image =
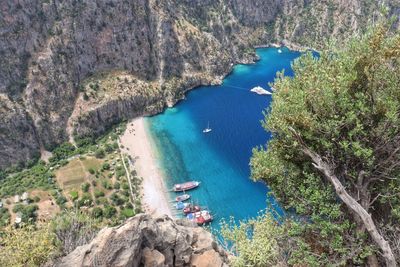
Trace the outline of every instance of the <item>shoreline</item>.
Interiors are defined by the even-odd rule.
[[[143,178],[140,193],[142,197],[142,205],[145,212],[152,215],[160,216],[165,214],[172,218],[172,211],[163,174],[157,162],[157,158],[155,148],[152,142],[151,137],[147,131],[144,117],[139,117],[128,122],[126,130],[120,139],[122,144],[125,147],[121,150],[131,156],[136,171],[138,176]]]

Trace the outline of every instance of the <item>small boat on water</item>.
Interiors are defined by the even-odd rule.
[[[207,127],[207,129],[206,127],[203,131],[203,133],[208,133],[212,131],[212,130],[209,125],[209,121]]]
[[[260,95],[272,95],[272,93],[266,90],[259,86],[255,86],[257,87],[252,88],[250,91]]]
[[[184,194],[179,196],[178,196],[175,198],[176,202],[181,202],[189,199],[190,197],[190,195],[188,194]]]
[[[175,184],[173,188],[174,191],[177,192],[187,191],[188,190],[193,189],[199,186],[200,184],[200,182],[196,181],[191,181],[180,184]]]
[[[191,205],[190,203],[179,202],[175,204],[175,208],[178,210],[182,210]]]
[[[282,50],[280,49],[278,49],[278,53],[282,53]]]
[[[186,215],[190,213],[193,213],[201,211],[201,207],[196,205],[189,205],[183,209],[183,213]]]
[[[187,220],[188,219],[193,222],[194,222],[199,225],[203,225],[212,221],[213,219],[213,217],[208,210],[204,210],[193,213],[189,213],[187,216]]]

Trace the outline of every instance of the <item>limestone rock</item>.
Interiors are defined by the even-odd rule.
[[[203,229],[183,221],[174,221],[167,216],[157,218],[153,218],[149,215],[141,214],[127,220],[123,225],[116,227],[103,229],[89,244],[79,247],[69,254],[61,259],[54,265],[59,267],[108,266],[112,266],[121,267],[125,266],[134,267],[142,266],[147,267],[166,267],[179,266],[183,267],[198,266],[203,266],[216,267],[227,266],[227,258],[226,253],[221,253],[222,249],[215,243],[210,233]]]
[[[146,248],[143,249],[142,260],[144,267],[164,267],[165,265],[165,257],[163,254],[156,250],[152,250],[146,247]]]

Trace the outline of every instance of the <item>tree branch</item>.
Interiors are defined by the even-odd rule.
[[[324,176],[333,186],[336,192],[339,197],[347,207],[349,209],[360,217],[362,222],[366,228],[370,236],[382,251],[387,266],[392,267],[397,266],[395,258],[391,248],[389,244],[379,232],[371,216],[346,190],[338,178],[333,172],[331,166],[324,161],[321,156],[314,152],[309,149],[300,136],[293,128],[288,128],[293,132],[294,136],[302,146],[302,152],[306,155],[312,160],[312,164],[317,170],[321,172]]]

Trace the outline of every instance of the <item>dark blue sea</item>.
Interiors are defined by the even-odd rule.
[[[221,218],[229,219],[232,215],[237,221],[257,216],[260,211],[266,209],[267,204],[271,204],[279,214],[284,213],[277,202],[271,197],[266,196],[269,189],[265,183],[253,182],[250,178],[249,161],[254,147],[266,144],[271,137],[261,126],[262,114],[270,105],[273,96],[263,96],[250,92],[251,87],[259,86],[271,91],[268,83],[273,82],[277,71],[285,70],[285,75],[292,75],[291,62],[301,54],[283,47],[280,54],[277,48],[256,49],[260,59],[256,64],[246,65],[236,65],[231,74],[226,77],[221,86],[205,86],[194,89],[188,93],[186,99],[161,114],[146,118],[147,125],[159,155],[159,163],[163,168],[167,186],[172,188],[173,184],[193,180],[201,181],[201,187],[188,192],[192,195],[192,201],[208,208],[216,216],[212,226],[218,228]],[[212,132],[205,134],[201,131],[209,124]],[[171,199],[175,197],[175,193],[170,193]]]

